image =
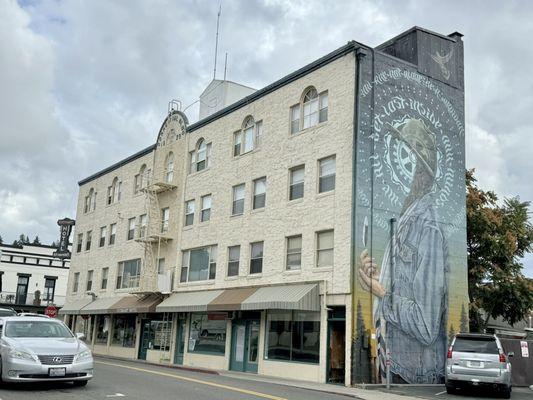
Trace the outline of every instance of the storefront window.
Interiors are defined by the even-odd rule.
[[[267,315],[266,359],[294,361],[309,363],[319,363],[320,327],[320,317],[318,312],[282,311],[269,311]]]
[[[223,355],[225,353],[226,331],[226,320],[221,314],[193,313],[191,315],[191,319],[189,341],[189,352],[193,352],[210,353]]]
[[[111,345],[131,348],[135,347],[136,331],[136,319],[135,315],[115,315],[113,323],[113,332],[112,336]]]
[[[96,318],[96,335],[95,344],[107,344],[110,325],[110,315],[98,315]]]
[[[157,321],[153,320],[155,321],[151,321],[151,329],[153,333],[153,338],[152,349],[163,350],[167,351],[170,349],[171,337],[171,321]]]

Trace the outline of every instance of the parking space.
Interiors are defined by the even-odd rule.
[[[422,398],[427,399],[442,400],[440,399],[471,400],[482,399],[501,398],[498,392],[491,390],[474,388],[469,390],[459,391],[455,394],[447,394],[444,386],[409,386],[396,386],[391,389],[391,392],[397,394]],[[519,388],[513,388],[511,399],[515,400],[533,400],[533,390],[523,387]],[[379,390],[385,392],[384,388]]]

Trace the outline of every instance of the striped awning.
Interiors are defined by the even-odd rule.
[[[319,291],[317,284],[302,284],[300,285],[289,285],[262,287],[242,302],[241,306],[241,310],[283,309],[292,310],[320,311]]]
[[[80,314],[86,315],[101,314],[109,314],[111,307],[124,297],[108,297],[106,298],[100,298],[90,303],[81,309]]]
[[[81,309],[88,305],[88,304],[92,302],[92,298],[84,298],[86,299],[81,299],[75,300],[68,302],[59,310],[59,314],[64,315],[80,315],[81,313],[80,314]]]
[[[161,296],[156,294],[152,294],[141,297],[131,296],[123,297],[109,307],[109,313],[116,314],[139,313],[152,313],[156,311],[156,307],[162,300]]]
[[[173,294],[162,302],[156,307],[156,312],[169,312],[202,311],[207,311],[207,305],[222,293],[222,290],[213,290],[209,291],[182,292]]]

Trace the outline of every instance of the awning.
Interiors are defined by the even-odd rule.
[[[107,314],[111,313],[110,311],[111,307],[124,297],[108,297],[106,298],[100,298],[89,304],[82,309],[81,308],[80,314],[86,315],[101,314]]]
[[[302,284],[300,285],[289,285],[262,287],[242,302],[241,306],[241,310],[285,309],[290,310],[320,311],[320,305],[318,284]]]
[[[222,293],[222,290],[211,290],[209,291],[183,292],[175,293],[166,299],[156,307],[156,312],[174,312],[207,311],[207,305]]]
[[[239,288],[235,289],[231,289],[225,290],[223,292],[207,305],[207,311],[226,311],[241,310],[241,303],[250,296],[258,290],[257,288]]]
[[[115,314],[136,313],[151,313],[156,311],[156,306],[161,303],[162,299],[159,295],[147,295],[146,297],[140,298],[133,296],[123,297],[109,308],[109,313]]]
[[[84,298],[86,299],[73,300],[75,301],[68,302],[59,310],[59,314],[66,315],[80,315],[80,310],[90,303],[92,302],[92,298]]]

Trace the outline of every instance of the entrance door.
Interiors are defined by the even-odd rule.
[[[151,320],[147,319],[143,319],[141,323],[141,335],[139,348],[138,359],[146,360],[147,354],[147,350],[150,349],[153,342],[154,337],[154,333],[153,333]]]
[[[176,347],[174,357],[174,364],[183,365],[183,357],[185,345],[185,319],[178,317],[177,321],[176,334]]]
[[[236,371],[257,373],[258,367],[258,351],[259,329],[259,320],[237,320],[233,322],[232,331],[232,345],[230,363],[230,369]]]
[[[16,296],[16,304],[24,305],[26,304],[28,288],[29,277],[27,276],[19,276],[18,278],[18,282]]]
[[[345,318],[345,309],[340,307],[336,307],[329,311],[328,324],[328,354],[327,377],[327,383],[345,384],[345,341],[346,335],[345,331],[346,327]]]

